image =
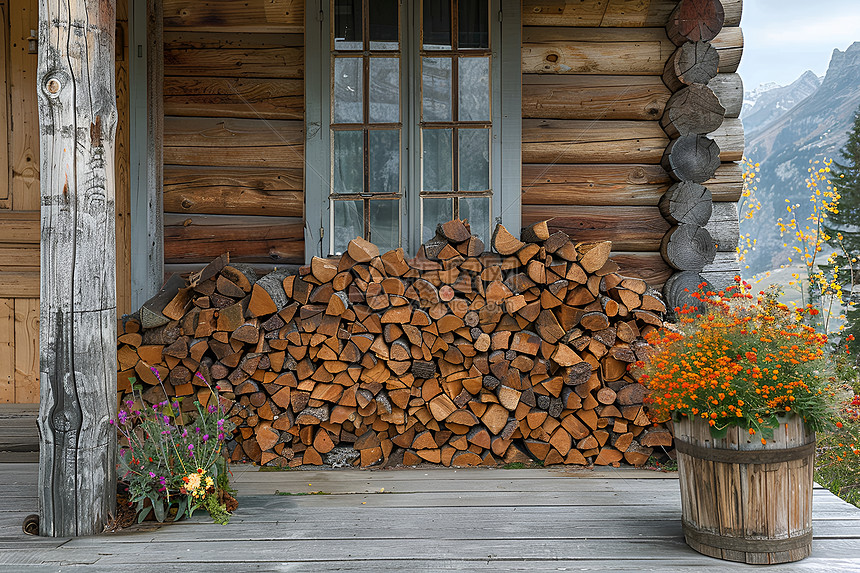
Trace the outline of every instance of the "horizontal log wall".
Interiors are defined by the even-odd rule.
[[[661,79],[667,61],[677,48],[667,35],[665,25],[678,0],[625,1],[621,0],[524,0],[523,9],[522,87],[523,91],[523,226],[553,216],[552,229],[562,230],[578,241],[611,240],[622,271],[661,285],[674,272],[660,255],[660,241],[670,227],[656,207],[661,197],[674,182],[659,163],[670,140],[659,124],[671,92]],[[740,25],[742,0],[724,0],[725,26],[712,43],[719,57],[719,73],[709,84],[726,110],[726,122],[709,136],[719,144],[721,165],[713,179],[705,183],[721,207],[719,216],[725,219],[742,192],[741,161],[744,143],[739,117],[744,89],[737,72],[744,43]],[[729,236],[736,226],[716,218],[711,225],[720,236],[720,251],[734,250]]]
[[[267,3],[195,2],[188,0],[165,0],[164,5],[164,157],[165,265],[172,270],[190,270],[229,250],[231,259],[263,266],[303,263],[303,220],[304,14],[302,1],[276,0]]]

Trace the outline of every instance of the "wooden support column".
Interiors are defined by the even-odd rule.
[[[114,163],[117,114],[115,99],[115,0],[39,0],[39,60],[36,86],[39,102],[41,165],[41,296],[40,327],[40,471],[39,475],[40,533],[47,536],[84,536],[101,532],[115,507],[115,469],[116,431],[109,423],[116,410],[116,375],[115,182]]]

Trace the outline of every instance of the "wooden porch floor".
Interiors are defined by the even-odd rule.
[[[86,567],[86,571],[113,571],[133,568],[142,571],[443,571],[691,571],[707,567],[709,572],[751,570],[756,567],[720,562],[695,553],[684,544],[681,532],[677,475],[630,469],[568,470],[417,469],[394,471],[361,471],[355,470],[264,472],[244,465],[233,469],[240,505],[229,526],[207,524],[205,514],[168,526],[145,524],[117,533],[77,539],[45,539],[23,535],[20,526],[25,515],[36,512],[36,464],[0,464],[0,571],[66,570]],[[767,571],[860,572],[860,511],[817,487],[813,510],[815,535],[813,556],[797,564],[768,567]],[[275,495],[276,491],[294,493],[324,492],[316,495]]]

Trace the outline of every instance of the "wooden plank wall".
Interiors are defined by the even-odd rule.
[[[188,0],[164,0],[164,158],[165,264],[168,270],[183,271],[198,267],[229,250],[232,261],[253,263],[257,266],[304,262],[303,222],[304,16],[302,0],[268,0],[264,2],[235,2]]]
[[[664,26],[677,0],[628,1],[624,0],[524,0],[522,65],[523,99],[523,225],[553,217],[552,228],[565,231],[576,240],[611,240],[621,269],[660,286],[673,272],[659,253],[661,241],[669,226],[656,205],[672,182],[659,163],[669,141],[659,122],[671,92],[660,79],[665,65],[677,47],[668,39]],[[714,202],[737,202],[742,186],[739,162],[743,152],[743,132],[735,112],[713,136],[720,146],[723,165],[708,186],[714,195]],[[742,0],[722,0],[726,11],[726,26],[713,43],[720,54],[720,74],[715,82],[726,87],[717,95],[740,98],[740,82],[736,75],[744,42],[739,23]]]
[[[0,0],[0,73],[3,80],[0,92],[0,164],[7,166],[8,176],[0,179],[0,403],[37,403],[39,399],[39,253],[40,231],[39,212],[40,200],[39,175],[38,115],[35,82],[37,55],[30,52],[29,38],[38,26],[38,0]],[[126,0],[117,0],[117,93],[119,117],[116,148],[117,274],[118,310],[120,314],[130,312],[129,220],[128,59]]]

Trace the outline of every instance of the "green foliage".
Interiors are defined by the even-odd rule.
[[[841,161],[834,161],[830,180],[839,193],[838,210],[829,214],[823,225],[827,235],[827,243],[836,250],[828,264],[838,274],[837,281],[844,291],[843,299],[847,307],[845,318],[845,325],[840,334],[840,338],[854,358],[854,364],[860,366],[860,261],[860,200],[860,110],[855,114],[853,126],[848,135],[848,140],[841,152]]]
[[[816,461],[815,480],[838,496],[860,508],[860,398],[855,396],[851,401],[847,401],[842,412],[842,419],[832,432],[823,433],[818,435],[818,450]]]
[[[158,521],[178,520],[202,507],[207,511],[216,523],[226,523],[229,518],[225,505],[219,502],[222,492],[230,492],[227,464],[222,452],[224,441],[232,430],[232,424],[226,420],[220,406],[217,390],[210,387],[210,404],[204,407],[199,401],[194,401],[194,411],[182,413],[180,397],[150,406],[146,405],[141,395],[141,388],[132,380],[135,399],[126,401],[116,420],[110,420],[118,429],[120,444],[118,464],[121,474],[128,484],[129,501],[135,504],[139,523],[152,512]]]

